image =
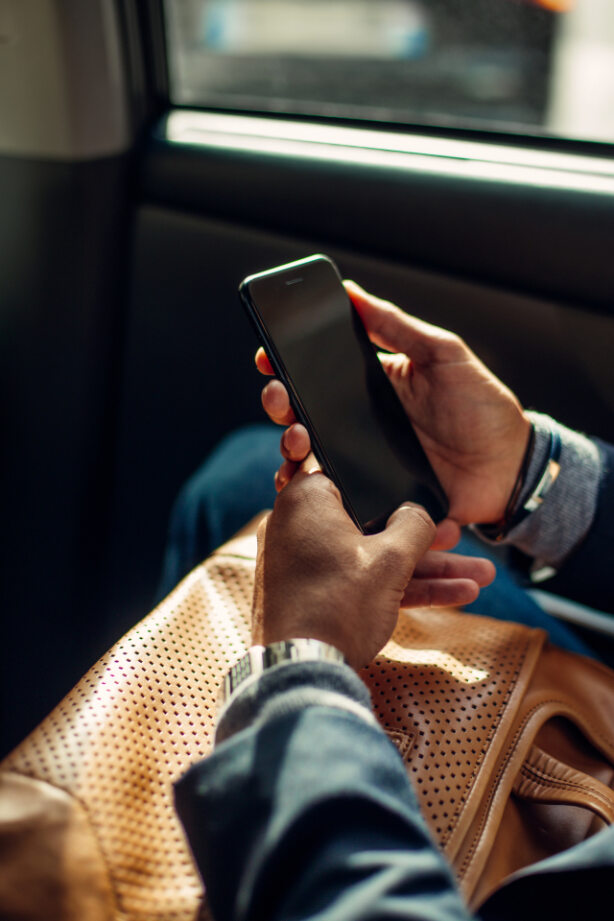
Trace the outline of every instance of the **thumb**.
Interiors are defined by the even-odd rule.
[[[433,360],[435,349],[442,333],[438,328],[409,315],[390,302],[375,297],[368,293],[353,281],[345,281],[344,286],[372,341],[377,345],[392,352],[400,352],[411,357],[413,361],[419,364]]]
[[[424,508],[418,505],[407,502],[400,506],[389,518],[385,530],[372,537],[378,538],[392,564],[402,572],[409,581],[417,563],[429,549],[435,537],[436,531],[436,526]]]

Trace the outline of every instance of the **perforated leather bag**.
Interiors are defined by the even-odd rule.
[[[25,741],[0,766],[0,917],[52,921],[185,921],[208,916],[201,883],[172,803],[172,782],[211,749],[216,701],[221,678],[248,645],[256,538],[250,535],[230,542],[189,575],[160,606],[119,641]],[[549,647],[542,632],[453,611],[403,611],[392,640],[363,676],[372,692],[376,712],[402,755],[434,835],[451,862],[467,900],[476,907],[514,870],[587,837],[614,819],[614,676],[603,666]]]

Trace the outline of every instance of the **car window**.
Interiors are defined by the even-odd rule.
[[[614,142],[614,2],[608,0],[327,0],[165,0],[172,100],[177,104],[276,113],[348,118],[436,127],[478,129]]]

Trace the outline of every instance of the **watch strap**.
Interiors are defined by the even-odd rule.
[[[312,638],[297,638],[273,643],[266,646],[256,645],[251,647],[229,671],[225,677],[222,689],[222,698],[226,702],[234,692],[249,679],[255,679],[268,669],[284,663],[311,661],[324,661],[339,664],[345,664],[346,660],[343,654],[334,646]]]

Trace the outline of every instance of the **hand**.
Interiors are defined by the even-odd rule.
[[[273,512],[262,522],[259,529],[253,619],[253,642],[264,644],[299,637],[317,638],[339,648],[356,670],[367,664],[387,642],[395,627],[400,606],[466,604],[476,598],[480,588],[494,579],[494,566],[486,560],[428,551],[436,528],[423,508],[407,503],[394,512],[381,533],[365,536],[358,530],[343,508],[339,491],[320,471],[311,454],[276,500]]]
[[[382,363],[410,419],[449,501],[448,519],[439,525],[439,546],[450,547],[459,539],[459,525],[473,522],[490,523],[502,518],[525,452],[530,432],[530,424],[514,394],[487,369],[461,339],[455,335],[407,315],[394,305],[371,296],[353,282],[345,282],[346,289],[375,344],[396,354],[381,354]],[[304,427],[296,424],[285,389],[279,381],[273,381],[262,391],[263,406],[273,421],[289,426],[282,440],[282,452],[286,460],[279,470],[276,481],[278,489],[284,486],[310,448],[309,437]],[[265,374],[273,373],[263,351],[259,350],[255,359],[259,368]]]

